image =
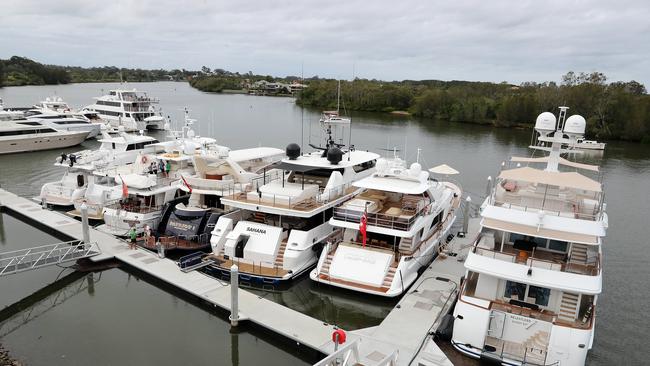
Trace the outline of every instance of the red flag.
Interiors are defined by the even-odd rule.
[[[189,193],[192,194],[192,188],[188,183],[184,177],[184,176],[181,175],[182,180],[185,186],[189,189]]]
[[[128,187],[125,182],[121,175],[118,175],[120,178],[122,186],[122,194],[123,198],[129,197],[128,196]]]
[[[364,212],[361,218],[360,224],[359,227],[359,231],[361,232],[363,241],[363,246],[364,248],[366,244],[367,234],[367,210],[364,210]]]

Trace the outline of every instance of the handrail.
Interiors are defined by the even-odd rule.
[[[398,216],[388,215],[380,213],[367,213],[366,216],[368,225],[405,231],[409,231],[417,219],[427,212],[434,203],[435,202],[431,202],[407,218]],[[360,211],[347,209],[340,207],[334,207],[333,216],[334,220],[340,220],[346,222],[359,222],[364,212]]]
[[[497,259],[496,254],[512,257],[512,263],[517,263],[517,255],[513,253],[504,252],[478,246],[480,240],[479,236],[474,243],[473,246],[472,252],[479,255],[490,258]],[[533,266],[533,262],[539,262],[560,265],[559,272],[572,273],[576,273],[568,269],[573,264],[569,262],[572,254],[568,253],[567,260],[560,262],[534,257],[534,252],[532,256],[527,257],[526,263],[518,263],[527,266]],[[594,266],[595,268],[591,272],[591,276],[597,275],[599,272],[600,266],[599,262],[600,254],[598,254],[598,258],[595,263],[591,264],[592,263],[585,262],[584,266],[589,267]],[[485,252],[491,252],[493,255],[486,255]],[[552,266],[548,269],[554,270]],[[576,274],[582,274],[581,272]]]
[[[143,214],[159,211],[163,209],[164,205],[148,206],[139,206],[131,204],[125,204],[118,200],[118,202],[108,205],[104,205],[104,209],[105,208],[120,210],[127,211],[127,212]]]
[[[318,362],[313,365],[315,366],[345,366],[358,364],[361,360],[359,356],[359,346],[361,342],[361,337],[349,342],[340,348],[324,358]]]

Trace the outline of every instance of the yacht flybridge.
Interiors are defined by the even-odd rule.
[[[98,113],[104,119],[109,123],[110,127],[116,129],[121,126],[127,131],[136,131],[150,129],[166,129],[166,123],[164,118],[155,110],[154,106],[159,101],[150,97],[145,93],[137,91],[134,89],[129,90],[117,89],[115,90],[110,90],[108,95],[97,97],[95,103],[84,108],[82,111],[89,111]]]
[[[456,210],[460,203],[461,189],[453,183],[436,181],[429,178],[429,172],[423,171],[421,165],[417,162],[408,167],[404,161],[396,157],[390,160],[378,159],[375,171],[371,176],[352,183],[359,192],[334,207],[333,214],[329,221],[332,226],[343,231],[343,235],[332,239],[324,247],[317,266],[310,274],[312,280],[330,285],[380,296],[392,297],[402,294],[417,278],[419,269],[430,262],[456,219]],[[365,222],[365,227],[360,222]]]
[[[301,154],[298,144],[289,144],[286,149],[287,157],[275,166],[276,169],[258,178],[243,190],[236,190],[220,199],[223,204],[238,210],[220,217],[212,234],[213,259],[218,270],[228,271],[233,263],[237,264],[241,275],[255,278],[274,283],[292,278],[306,272],[315,265],[324,244],[342,235],[342,229],[333,227],[329,222],[333,207],[352,196],[359,189],[352,186],[352,182],[372,174],[378,154],[349,148],[346,152],[341,150],[342,145],[333,142],[330,126],[326,126],[329,136],[326,147],[315,147],[317,151]]]
[[[481,231],[465,261],[466,275],[454,313],[455,318],[452,342],[455,348],[468,355],[510,365],[583,365],[593,342],[597,299],[602,290],[601,247],[608,225],[602,183],[578,172],[583,171],[595,174],[599,167],[569,161],[559,156],[572,150],[563,148],[583,136],[586,121],[578,114],[565,119],[568,107],[560,107],[559,119],[547,111],[537,118],[535,128],[543,142],[550,142],[550,146],[530,146],[535,149],[550,152],[546,157],[512,158],[518,167],[501,170],[494,188],[481,206]],[[546,166],[540,170],[529,165],[541,163]]]

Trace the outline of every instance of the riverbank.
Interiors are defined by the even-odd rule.
[[[11,356],[8,350],[6,350],[0,343],[0,366],[21,366],[24,364],[19,361],[11,357]]]

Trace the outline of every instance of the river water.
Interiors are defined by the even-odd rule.
[[[9,305],[59,277],[65,278],[47,289],[48,295],[31,308],[55,304],[41,315],[30,318],[30,309],[17,313],[0,327],[1,342],[17,357],[31,364],[117,364],[154,363],[168,365],[183,363],[248,365],[267,364],[309,364],[312,358],[278,342],[274,337],[251,330],[231,335],[225,318],[206,309],[137,273],[114,269],[87,276],[64,277],[72,271],[53,268],[0,280],[1,305]],[[604,291],[598,302],[595,343],[588,360],[589,365],[646,364],[644,350],[649,341],[650,319],[645,312],[650,292],[650,252],[645,248],[650,234],[650,196],[647,191],[650,180],[650,145],[611,142],[604,154],[593,153],[577,156],[575,160],[602,165],[610,225],[604,248]],[[420,161],[425,168],[446,163],[462,172],[457,178],[476,203],[484,193],[487,176],[497,173],[500,163],[512,155],[527,156],[531,133],[527,130],[494,128],[379,114],[353,114],[352,142],[357,149],[367,149],[392,155],[391,149],[397,148],[401,157],[413,162],[421,148]],[[322,141],[322,132],[318,126],[319,111],[300,109],[291,98],[282,98],[202,93],[184,83],[160,82],[156,83],[134,83],[127,86],[143,90],[160,99],[164,114],[170,116],[175,126],[181,126],[184,107],[199,121],[194,128],[200,135],[214,137],[222,144],[234,149],[255,146],[283,147],[293,141],[305,146]],[[395,301],[370,298],[315,285],[303,277],[287,290],[259,294],[327,322],[351,329],[377,325],[394,306]],[[0,156],[0,186],[28,198],[38,194],[43,183],[58,179],[62,172],[51,164],[63,150]],[[15,87],[0,89],[0,96],[7,106],[28,106],[56,94],[75,107],[91,104],[92,97],[102,95],[119,84],[74,84],[59,86]],[[15,218],[4,214],[5,241],[1,243],[1,251],[54,239],[43,233],[28,230]],[[98,142],[86,141],[82,148],[95,148]],[[78,146],[64,150],[70,152],[82,149]],[[164,140],[164,133],[158,131],[155,135]]]

